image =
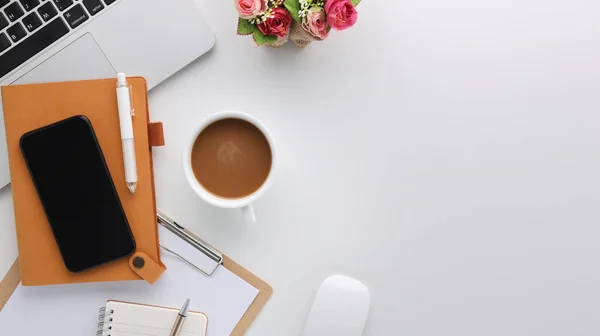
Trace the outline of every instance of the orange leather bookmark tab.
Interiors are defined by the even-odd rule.
[[[165,144],[164,132],[163,127],[163,123],[161,122],[152,122],[148,123],[148,133],[150,146],[155,147],[160,146],[164,146]]]
[[[149,283],[154,284],[162,274],[166,271],[166,267],[164,265],[157,263],[144,253],[140,252],[136,252],[130,257],[129,261],[129,265],[131,269],[143,279]]]

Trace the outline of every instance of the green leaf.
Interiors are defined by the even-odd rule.
[[[352,5],[356,7],[361,1],[362,0],[351,0],[349,1],[353,4]]]
[[[258,31],[258,28],[248,20],[246,19],[239,18],[238,23],[238,28],[237,33],[240,35],[248,35],[252,34],[257,31]]]
[[[266,43],[267,44],[271,44],[276,42],[278,38],[277,36],[273,35],[264,35],[261,31],[257,29],[253,34],[253,37],[255,41],[258,46],[261,46]]]
[[[288,10],[292,17],[296,22],[300,22],[302,21],[300,17],[299,16],[299,11],[301,10],[301,6],[299,1],[297,0],[286,0],[284,5],[287,10]]]

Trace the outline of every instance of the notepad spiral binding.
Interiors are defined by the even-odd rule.
[[[114,314],[114,310],[107,311],[105,307],[103,307],[99,309],[99,316],[98,320],[99,320],[98,326],[98,330],[96,334],[98,336],[111,336],[112,325],[111,324],[113,320],[112,315]]]

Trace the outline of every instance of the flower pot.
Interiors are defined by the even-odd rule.
[[[298,48],[304,48],[314,41],[320,41],[320,39],[316,38],[306,30],[304,28],[300,22],[293,21],[291,26],[290,33],[290,39],[295,43]]]

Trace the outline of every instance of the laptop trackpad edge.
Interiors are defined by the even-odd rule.
[[[90,33],[87,33],[82,36],[15,81],[11,84],[33,84],[49,82],[55,82],[100,79],[114,77],[117,75],[115,70],[98,45]]]

